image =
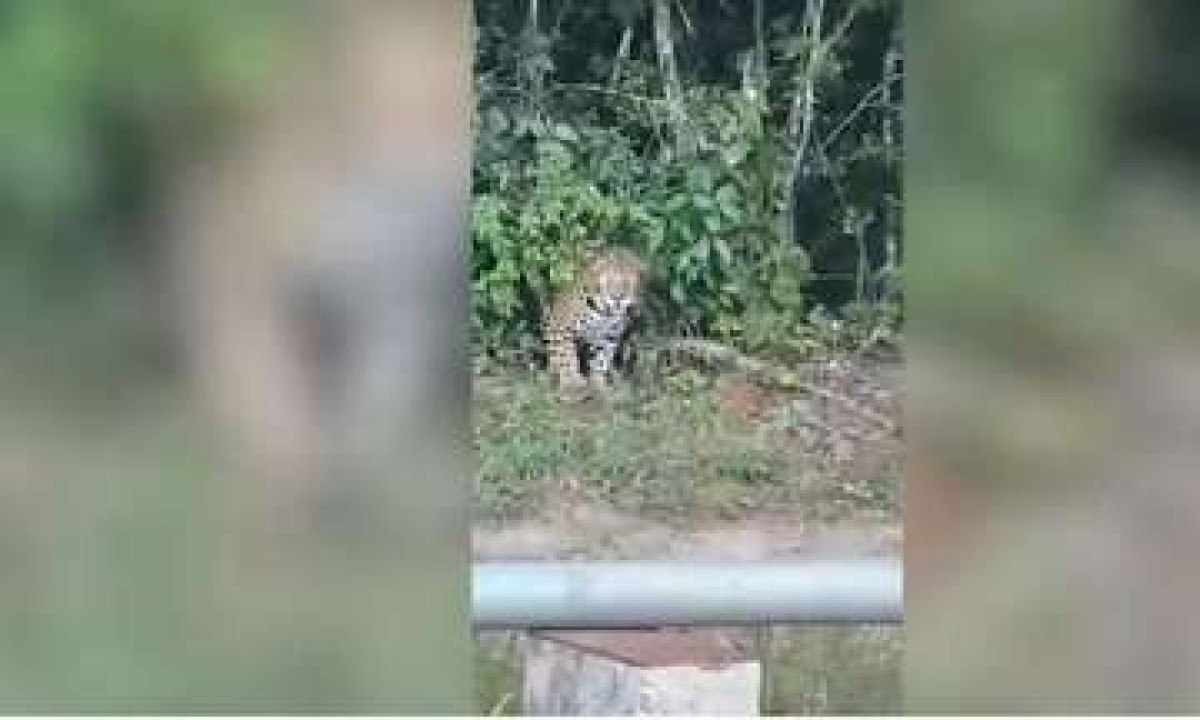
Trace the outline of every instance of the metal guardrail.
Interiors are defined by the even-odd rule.
[[[903,570],[897,561],[786,563],[487,563],[475,566],[473,573],[474,624],[481,629],[524,628],[553,629],[627,629],[685,625],[725,626],[802,623],[898,623],[903,621]]]

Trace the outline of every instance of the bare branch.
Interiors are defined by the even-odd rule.
[[[820,144],[821,149],[827,149],[837,138],[866,108],[871,106],[876,97],[881,97],[889,93],[891,84],[896,81],[903,78],[903,73],[896,73],[882,80],[865,93],[856,105],[828,135]]]
[[[847,33],[852,23],[865,6],[864,0],[859,0],[850,5],[842,19],[821,45],[819,52],[822,57],[830,52],[837,43],[840,42]]]
[[[676,138],[676,151],[682,156],[690,155],[693,149],[686,112],[683,106],[683,93],[675,57],[669,0],[654,0],[654,28],[659,67],[662,77],[664,95],[673,117],[673,122]]]

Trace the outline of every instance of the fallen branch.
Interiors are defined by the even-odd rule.
[[[732,347],[712,340],[695,338],[676,338],[667,341],[665,346],[668,352],[679,353],[698,358],[701,362],[712,365],[723,365],[781,388],[806,392],[833,402],[859,416],[877,424],[888,433],[897,430],[897,422],[856,402],[847,396],[802,378],[793,370],[750,357]]]

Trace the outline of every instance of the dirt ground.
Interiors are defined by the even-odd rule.
[[[682,529],[593,506],[577,505],[561,508],[559,517],[552,521],[526,521],[499,529],[476,529],[472,538],[475,561],[628,560],[670,560],[677,561],[847,559],[870,557],[901,557],[903,540],[900,524],[889,522],[851,521],[832,526],[805,521],[799,514],[789,515],[777,513],[743,518],[733,522],[709,522]]]
[[[900,558],[903,553],[902,514],[897,506],[860,502],[852,495],[848,511],[832,514],[812,511],[841,497],[827,491],[809,493],[811,500],[780,509],[746,511],[726,520],[711,512],[681,510],[662,520],[593,500],[571,482],[560,482],[557,490],[541,496],[543,502],[532,518],[480,524],[472,535],[474,561],[683,561],[850,560],[864,558]],[[704,631],[729,645],[759,656],[763,671],[762,712],[771,715],[888,714],[900,712],[900,663],[904,646],[903,627],[821,625],[762,628],[721,628]],[[482,633],[477,666],[480,712],[504,714],[520,713],[521,632]],[[779,409],[797,401],[735,379],[719,381],[712,390],[717,412],[736,422],[732,431],[715,439],[732,443],[745,441],[737,429],[769,428],[780,419]],[[900,483],[893,473],[877,474],[878,463],[850,463],[847,476],[820,478],[822,485],[853,488]],[[642,431],[650,433],[694,420],[689,415],[664,413],[647,422]],[[876,377],[889,394],[899,391],[900,370],[890,368]],[[851,427],[862,415],[832,414],[820,419],[837,428]],[[694,440],[669,448],[687,459],[687,452],[709,450],[704,441]],[[783,473],[804,472],[817,465],[806,460],[780,467]],[[895,404],[883,406],[883,421],[900,423]],[[862,452],[869,461],[870,443],[850,443],[852,455]],[[795,435],[786,432],[767,436],[772,441],[795,442]],[[583,428],[603,427],[603,418],[588,418]],[[856,387],[832,387],[859,400]],[[687,435],[667,430],[663,438],[671,442]],[[885,496],[899,501],[899,488],[891,487]],[[528,444],[543,442],[546,436],[534,434]],[[651,448],[647,460],[658,460]],[[702,473],[699,463],[690,470]]]

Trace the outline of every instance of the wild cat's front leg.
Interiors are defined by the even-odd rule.
[[[602,389],[607,387],[610,374],[614,366],[617,347],[617,343],[607,341],[590,348],[588,368],[588,379],[591,386],[598,389]]]

